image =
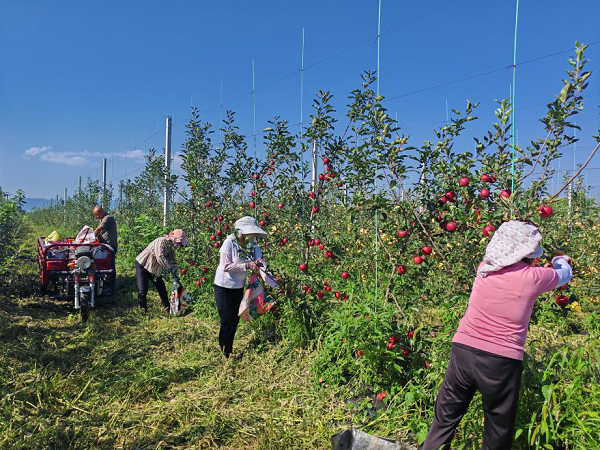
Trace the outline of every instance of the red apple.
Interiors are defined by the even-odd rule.
[[[197,280],[195,283],[195,284],[198,288],[200,286],[202,282],[201,280]]]
[[[223,216],[219,216],[218,219],[219,222],[223,222],[224,218]]]
[[[320,245],[321,243],[319,239],[315,239],[314,241],[314,245]]]
[[[255,196],[255,191],[251,191],[250,195],[253,197]]]
[[[229,229],[229,225],[227,224],[225,224],[224,227],[225,230],[228,230]]]
[[[414,331],[410,330],[407,335],[409,339],[412,339],[414,335]]]
[[[195,261],[191,260],[190,262],[189,260],[189,265],[192,266],[196,265],[195,264]]]
[[[401,230],[397,232],[398,236],[398,237],[403,238],[407,236],[409,232]]]
[[[506,189],[501,191],[500,196],[504,198],[510,198],[511,194],[511,190]]]
[[[299,270],[304,272],[305,271],[307,270],[308,266],[307,264],[303,263],[299,265]]]
[[[392,350],[394,346],[394,342],[388,342],[387,347],[390,350]]]
[[[221,230],[217,230],[216,233],[217,236],[221,236],[222,235],[222,231]]]
[[[214,234],[210,236],[210,240],[213,241],[217,240],[216,239],[216,234],[215,236]]]
[[[283,243],[285,244],[290,240],[286,237],[284,237],[282,240]]]
[[[316,192],[312,191],[308,193],[309,198],[314,199],[315,197],[315,193]]]
[[[320,181],[323,181],[325,178],[323,174],[319,174],[318,178],[319,178]]]
[[[206,282],[207,280],[207,278],[206,277],[202,277],[201,280],[202,282]]]
[[[460,177],[459,184],[461,187],[465,187],[468,186],[469,182],[469,178],[465,177],[461,178]]]
[[[483,228],[483,234],[487,237],[489,237],[489,234],[495,232],[496,229],[495,228],[493,225],[488,225]]]
[[[429,362],[430,361],[425,361],[424,365],[427,370],[431,367],[431,366]]]
[[[349,273],[345,271],[341,274],[342,279],[346,280],[349,276]]]
[[[189,189],[192,190],[194,189],[194,186],[193,185],[189,185]]]
[[[456,222],[450,222],[446,224],[446,230],[450,232],[454,232],[456,230],[457,226]]]
[[[254,180],[258,180],[259,179],[259,175],[258,173],[254,173],[252,176]]]
[[[552,216],[553,212],[553,211],[552,207],[548,206],[542,206],[538,209],[539,213],[539,216],[543,218],[547,218]]]
[[[249,205],[250,208],[253,209],[254,209],[256,205],[255,204],[254,202],[250,202]]]
[[[184,268],[180,270],[181,274],[184,275],[187,273],[187,269]]]
[[[326,292],[329,292],[333,289],[329,286],[326,286],[325,289]]]
[[[448,201],[453,202],[455,199],[455,194],[452,192],[447,192],[445,195],[445,197]]]
[[[422,249],[423,254],[428,255],[430,255],[432,252],[432,248],[428,246],[424,246]]]
[[[216,249],[220,247],[220,244],[217,242],[216,241],[213,245],[213,249],[214,248]]]
[[[266,225],[266,221],[265,220],[261,220],[259,223],[260,226],[263,227]]]
[[[318,213],[320,211],[320,207],[317,205],[316,205],[312,207],[312,212],[314,213]]]
[[[493,177],[488,174],[484,174],[479,178],[484,182],[491,182]]]
[[[385,398],[386,398],[388,394],[384,392],[381,392],[377,394],[377,399],[381,401]]]
[[[331,251],[327,250],[324,254],[325,258],[329,258],[334,255],[333,254]]]
[[[401,275],[405,274],[407,270],[406,269],[403,265],[399,265],[397,269],[397,273]]]
[[[213,205],[212,200],[211,202],[210,200],[206,202],[205,205],[207,207],[211,207]]]
[[[336,290],[335,294],[334,294],[336,299],[339,299],[341,296],[341,292],[337,291]]]
[[[408,349],[404,348],[402,352],[403,357],[404,356],[407,356],[408,355],[410,351]]]
[[[330,161],[331,160],[327,157],[325,157],[324,159],[323,157],[323,161],[322,159],[324,165],[329,165]]]
[[[447,200],[445,196],[441,196],[443,197],[440,197],[439,202],[443,204],[444,204],[448,201]]]
[[[564,295],[557,295],[555,299],[557,304],[562,307],[564,307],[568,305],[569,303],[569,297],[568,297]]]
[[[204,273],[208,272],[208,268],[206,267],[202,267],[201,271]]]
[[[317,296],[319,299],[323,299],[324,295],[325,295],[324,292],[320,291],[317,292]]]
[[[415,256],[413,259],[414,263],[418,265],[422,263],[422,257],[418,256]]]
[[[480,191],[480,197],[483,198],[488,198],[490,196],[490,192],[489,189],[485,189],[485,188]]]
[[[284,204],[280,202],[281,203],[278,203],[277,207],[279,208],[277,209],[282,209],[284,206]]]

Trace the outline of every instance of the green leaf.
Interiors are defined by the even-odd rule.
[[[571,85],[569,82],[565,82],[565,86],[562,89],[559,96],[561,102],[565,103],[567,98],[568,93],[571,87]]]

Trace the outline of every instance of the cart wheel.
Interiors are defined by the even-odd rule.
[[[87,295],[86,296],[85,294],[81,296],[80,303],[80,309],[81,319],[83,323],[87,322],[87,321],[89,317],[89,301]]]

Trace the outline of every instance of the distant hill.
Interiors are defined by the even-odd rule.
[[[33,208],[40,207],[48,205],[50,201],[49,199],[37,198],[25,198],[24,201],[23,210],[25,211],[29,211],[33,209]]]

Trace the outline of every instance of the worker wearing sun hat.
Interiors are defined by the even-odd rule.
[[[233,342],[239,321],[238,311],[243,297],[247,271],[257,270],[261,266],[265,264],[256,239],[260,237],[264,237],[268,234],[259,226],[253,217],[247,216],[236,221],[234,225],[235,233],[227,236],[220,249],[220,261],[215,274],[214,285],[215,300],[221,320],[221,326],[219,334],[219,341],[220,349],[227,358],[232,351]]]
[[[434,419],[422,449],[449,448],[453,435],[473,396],[478,389],[482,393],[484,420],[483,449],[505,449],[511,447],[519,393],[525,340],[533,306],[538,296],[569,282],[572,276],[569,256],[557,256],[552,261],[553,267],[537,267],[532,265],[533,259],[541,257],[544,251],[540,244],[542,239],[540,231],[533,224],[512,220],[501,225],[488,244],[484,258],[477,271],[467,309],[453,338],[449,365],[435,403]]]
[[[136,277],[138,288],[138,303],[140,308],[147,312],[147,294],[149,285],[148,281],[151,280],[157,289],[163,308],[168,310],[170,306],[168,293],[163,279],[161,275],[163,270],[168,270],[176,277],[176,269],[175,250],[182,246],[187,246],[188,244],[184,231],[180,229],[175,229],[168,234],[160,237],[151,242],[136,258],[135,266],[136,270]]]

